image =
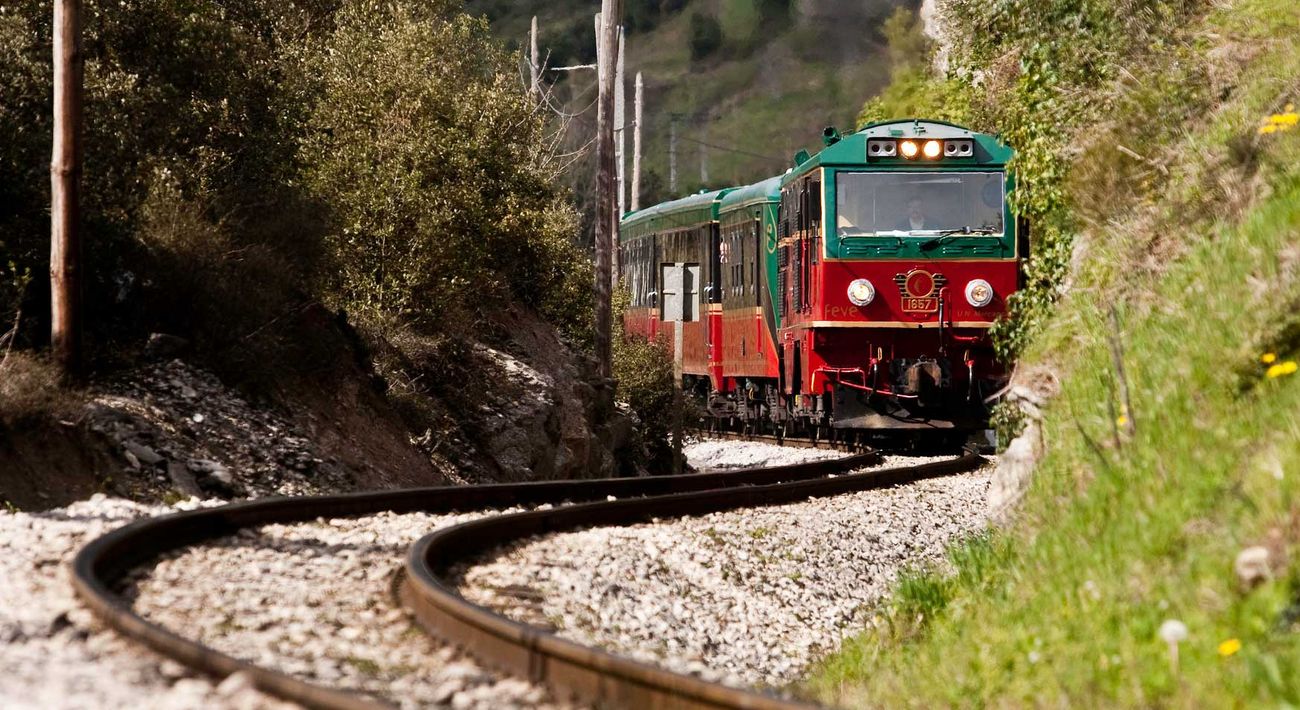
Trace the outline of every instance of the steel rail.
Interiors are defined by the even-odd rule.
[[[809,707],[788,699],[713,683],[582,645],[508,618],[461,597],[452,578],[456,566],[500,547],[532,536],[602,525],[630,525],[658,518],[698,515],[744,507],[784,503],[887,486],[970,470],[984,460],[969,449],[961,457],[945,461],[788,483],[667,495],[658,497],[586,504],[497,516],[451,526],[421,538],[410,550],[400,591],[404,603],[428,631],[460,645],[481,661],[600,707],[789,709]]]
[[[674,476],[436,487],[297,498],[271,498],[188,511],[135,521],[95,539],[82,548],[70,564],[73,589],[95,616],[115,631],[193,669],[220,679],[237,672],[247,673],[256,689],[309,707],[348,710],[389,706],[385,703],[360,694],[323,687],[236,658],[149,621],[136,613],[120,589],[131,570],[166,554],[206,541],[234,534],[241,529],[269,524],[304,522],[323,517],[354,517],[385,512],[410,513],[437,513],[553,503],[603,500],[609,497],[654,496],[684,492],[767,485],[780,481],[807,480],[880,462],[880,455],[874,451],[852,456],[777,467],[740,469]]]

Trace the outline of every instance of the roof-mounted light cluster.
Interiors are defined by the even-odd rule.
[[[867,142],[867,158],[872,159],[901,157],[908,160],[936,160],[940,158],[969,158],[974,156],[974,139],[872,138]]]

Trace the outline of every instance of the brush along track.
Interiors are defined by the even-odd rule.
[[[822,476],[867,465],[877,460],[873,454],[780,467],[674,477],[453,487],[296,499],[272,499],[192,511],[134,523],[91,542],[73,561],[73,585],[90,610],[119,632],[195,669],[219,677],[243,670],[260,690],[313,707],[357,708],[381,706],[377,701],[347,692],[315,685],[276,671],[260,668],[180,636],[142,618],[116,590],[133,567],[159,559],[163,554],[259,525],[310,521],[319,517],[349,517],[384,512],[440,512],[647,495],[662,497],[572,507],[591,512],[557,518],[510,518],[526,528],[525,535],[546,529],[566,529],[658,514],[680,514],[784,500],[880,486],[971,468],[978,460],[970,455],[939,467],[903,468],[815,481]],[[558,659],[572,660],[571,648],[557,655],[540,635],[520,626],[515,635],[533,644],[533,663],[522,666],[501,655],[502,642],[478,644],[473,631],[458,635],[452,625],[435,623],[441,614],[455,614],[458,621],[487,611],[469,604],[441,584],[434,566],[412,563],[404,591],[426,625],[447,629],[450,640],[460,643],[482,660],[593,699],[643,697],[625,692],[582,692],[585,687],[556,672]],[[589,678],[609,665],[616,673],[596,685],[616,689],[627,683],[626,670],[597,651],[585,651],[596,661],[579,665]],[[731,706],[752,706],[754,695],[719,687],[722,699],[737,697]],[[427,562],[431,550],[449,559],[452,551],[445,543],[418,547]],[[504,527],[490,533],[489,546],[512,539]],[[664,671],[632,663],[650,674],[651,683]],[[838,482],[838,486],[807,488],[804,484]],[[455,554],[471,554],[479,547],[466,546]],[[799,481],[788,491],[777,481]]]

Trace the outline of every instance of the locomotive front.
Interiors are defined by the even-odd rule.
[[[985,399],[1003,385],[1006,375],[994,355],[987,329],[1006,312],[1006,299],[1018,286],[1024,238],[1008,207],[1010,149],[994,137],[942,122],[911,120],[875,124],[849,137],[828,136],[828,148],[806,159],[782,179],[780,222],[775,246],[779,285],[781,372],[790,415],[814,427],[863,430],[918,428],[969,430],[986,426]]]

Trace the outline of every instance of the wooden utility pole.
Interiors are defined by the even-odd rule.
[[[618,212],[620,217],[626,211],[627,199],[626,164],[626,112],[624,30],[620,25],[618,32],[617,59],[615,74],[615,102],[614,119],[616,142],[618,199]],[[617,275],[617,267],[613,270]]]
[[[602,10],[597,23],[599,30],[597,35],[598,83],[596,156],[595,283],[594,343],[599,376],[609,379],[612,375],[612,309],[611,305],[612,261],[618,224],[618,196],[616,190],[616,177],[614,127],[614,77],[617,60],[617,29],[622,12],[621,0],[602,0]]]
[[[641,72],[637,72],[635,79],[633,141],[633,150],[630,207],[632,211],[638,211],[640,198],[640,172],[643,104],[643,84]]]
[[[534,14],[531,19],[530,36],[529,42],[530,46],[529,60],[530,64],[530,79],[531,77],[530,89],[534,96],[540,96],[539,62],[538,41],[538,27],[537,18]]]
[[[82,169],[82,140],[84,60],[81,49],[82,0],[55,0],[53,32],[53,143],[51,165],[51,241],[50,264],[52,317],[51,340],[54,357],[67,376],[80,374],[81,354],[79,192]]]

